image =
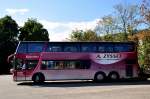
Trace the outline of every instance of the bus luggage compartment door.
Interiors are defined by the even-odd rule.
[[[126,65],[126,76],[129,77],[133,77],[133,66],[131,65]]]

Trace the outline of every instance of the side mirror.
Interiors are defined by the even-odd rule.
[[[10,69],[10,73],[13,74],[14,73],[14,69]]]

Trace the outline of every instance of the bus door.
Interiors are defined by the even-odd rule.
[[[25,80],[26,80],[26,67],[25,60],[21,59],[15,59],[15,74],[14,74],[16,78],[16,81]]]
[[[26,60],[25,63],[26,64],[25,67],[25,80],[32,80],[29,78],[33,75],[32,74],[38,63],[38,60]]]
[[[126,65],[126,76],[131,77],[133,76],[133,66],[131,65]]]

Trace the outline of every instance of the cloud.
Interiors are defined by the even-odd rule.
[[[79,30],[83,30],[94,29],[97,24],[96,23],[100,20],[96,19],[95,20],[89,21],[72,22],[55,22],[44,20],[42,20],[38,21],[44,25],[44,29],[45,28],[48,30],[51,42],[52,41],[63,41],[67,39],[65,38],[69,38],[69,36],[72,31],[73,30],[77,29]]]
[[[15,9],[7,8],[5,11],[8,13],[6,14],[14,15],[18,14],[23,15],[28,12],[29,12],[29,9],[23,8],[25,9]]]

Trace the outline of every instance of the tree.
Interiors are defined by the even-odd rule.
[[[143,0],[142,4],[141,5],[141,13],[143,17],[143,22],[147,24],[149,27],[150,29],[150,0]]]
[[[82,30],[73,30],[71,34],[70,33],[70,37],[69,40],[72,41],[83,41],[83,37],[84,31]]]
[[[136,5],[131,5],[125,6],[121,4],[119,4],[114,7],[116,12],[116,15],[114,16],[118,16],[118,26],[117,26],[121,31],[124,35],[124,36],[123,40],[126,41],[128,40],[128,34],[130,33],[132,35],[134,34],[134,30],[138,29],[137,28],[137,27],[141,21],[139,20],[140,16],[139,7]]]
[[[92,30],[88,30],[84,32],[83,37],[83,41],[100,41],[100,37],[93,31]]]
[[[113,35],[115,34],[116,30],[116,23],[115,18],[114,18],[110,15],[102,17],[102,19],[98,22],[96,28],[95,26],[95,31],[99,34],[103,36],[103,40],[106,41],[113,41]]]
[[[0,74],[3,73],[9,73],[9,69],[11,68],[11,65],[7,63],[7,58],[10,54],[14,53],[17,45],[17,40],[16,40],[18,33],[19,35],[18,25],[15,20],[13,20],[10,16],[6,16],[0,19]]]
[[[143,44],[141,45],[143,49],[142,48],[143,53],[143,57],[144,61],[143,60],[143,65],[145,68],[145,69],[149,68],[150,70],[150,34],[149,36],[150,32],[150,0],[143,0],[142,4],[141,5],[141,14],[143,19],[143,23],[145,23],[148,27],[148,29],[144,31],[145,34],[143,38]]]
[[[147,37],[144,37],[143,44],[144,50],[143,48],[144,54],[144,65],[143,63],[144,67],[149,68],[150,68],[150,37],[149,36],[145,36]]]
[[[15,40],[16,39],[19,32],[18,29],[18,25],[15,20],[13,20],[10,16],[6,16],[0,19],[0,42],[4,42],[10,40]]]
[[[73,41],[100,41],[101,39],[100,38],[94,31],[90,30],[85,31],[81,30],[76,30],[72,31],[72,32],[70,36],[70,39],[68,40]]]
[[[27,22],[25,22],[24,26],[20,28],[20,32],[19,39],[21,41],[49,41],[49,36],[48,32],[44,27],[43,29],[43,25],[40,23],[36,21],[38,20],[34,19],[28,19]]]

